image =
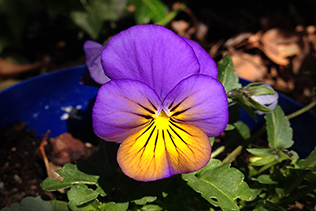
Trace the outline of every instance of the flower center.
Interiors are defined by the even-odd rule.
[[[164,110],[161,110],[160,114],[154,119],[155,124],[157,127],[158,128],[164,130],[164,129],[168,129],[170,117],[168,117],[168,116],[165,112]]]

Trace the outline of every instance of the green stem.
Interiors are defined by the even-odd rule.
[[[316,105],[316,97],[313,101],[306,106],[288,115],[287,116],[288,119],[291,119],[309,110]]]
[[[241,152],[243,148],[243,147],[247,146],[251,143],[259,138],[262,134],[266,132],[266,127],[264,126],[256,132],[248,139],[244,141],[242,145],[240,145],[237,147],[228,155],[226,157],[222,162],[221,165],[227,163],[227,162],[231,162],[235,160],[236,158]]]
[[[228,155],[227,156],[221,163],[221,165],[225,164],[225,163],[234,161],[238,155],[239,155],[242,150],[243,146],[241,145],[240,145],[237,147]]]
[[[211,158],[214,158],[220,154],[224,151],[226,147],[224,146],[222,146],[218,148],[213,152],[212,151]]]

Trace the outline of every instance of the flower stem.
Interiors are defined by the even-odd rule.
[[[309,110],[316,105],[316,97],[313,101],[306,106],[288,115],[287,116],[288,119],[291,119]]]
[[[214,158],[224,151],[226,147],[225,146],[221,146],[218,148],[213,152],[212,151],[211,158]]]
[[[225,163],[234,161],[236,158],[241,152],[244,147],[249,145],[251,143],[259,138],[262,134],[266,132],[266,127],[264,126],[256,132],[248,139],[244,141],[242,145],[240,145],[233,150],[230,154],[226,156],[226,158],[222,161],[221,165],[225,164]]]

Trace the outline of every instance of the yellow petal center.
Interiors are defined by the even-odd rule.
[[[137,180],[144,181],[150,181],[165,178],[177,174],[192,172],[201,168],[210,160],[211,148],[209,140],[205,133],[197,127],[179,122],[170,117],[162,110],[158,116],[152,119],[148,126],[128,137],[121,145],[118,151],[117,158],[119,164],[123,172],[128,176]]]

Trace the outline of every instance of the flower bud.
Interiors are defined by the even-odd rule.
[[[230,91],[227,96],[233,100],[237,102],[253,117],[255,117],[254,116],[253,112],[257,114],[262,114],[269,113],[273,110],[274,110],[278,102],[278,93],[274,91],[272,87],[270,85],[254,82],[256,83],[251,83],[244,87]]]
[[[266,84],[263,84],[256,87],[261,87],[261,88],[265,87],[267,89],[263,90],[263,93],[256,95],[256,94],[251,96],[251,98],[259,103],[272,111],[274,110],[278,103],[278,93],[274,91],[274,90],[270,85]],[[268,113],[258,110],[256,110],[255,113],[260,114]],[[271,92],[272,90],[273,92],[273,93]],[[268,89],[270,90],[267,90]]]

